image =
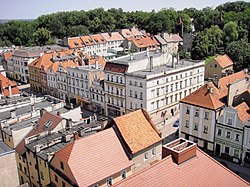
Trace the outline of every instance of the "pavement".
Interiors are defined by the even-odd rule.
[[[227,164],[228,168],[229,169],[238,175],[242,178],[249,182],[250,182],[250,168],[244,167],[241,166],[241,165],[225,160],[216,156],[212,156],[214,159],[220,162],[223,162]]]
[[[163,123],[157,125],[157,129],[162,133],[162,137],[164,138],[163,144],[165,144],[170,142],[176,139],[177,138],[175,134],[178,129],[178,127],[173,127],[173,125],[175,122],[175,121],[179,119],[179,113],[175,114],[177,115],[171,117],[166,120],[165,124]]]

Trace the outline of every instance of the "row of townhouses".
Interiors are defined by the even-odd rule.
[[[66,50],[65,52],[53,53],[47,53],[32,62],[29,66],[31,90],[44,93],[57,97],[75,105],[80,105],[100,113],[113,117],[123,115],[139,108],[145,108],[152,116],[156,123],[164,122],[168,118],[176,114],[179,110],[178,104],[180,100],[199,88],[204,84],[204,61],[194,61],[180,60],[172,55],[161,51],[150,52],[149,50],[128,55],[105,62],[104,58],[96,56],[92,57],[82,54],[82,52],[72,52],[72,50]]]
[[[249,108],[250,94],[249,92],[250,84],[248,72],[246,70],[233,74],[229,75],[220,79],[216,79],[212,82],[209,82],[196,91],[191,94],[180,101],[180,125],[179,132],[181,137],[196,142],[199,146],[208,150],[214,154],[238,163],[242,163],[249,167],[250,161],[250,113]]]

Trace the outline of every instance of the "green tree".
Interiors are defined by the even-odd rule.
[[[206,57],[215,55],[215,54],[220,52],[219,50],[223,45],[223,33],[221,29],[217,26],[212,26],[212,27],[203,31],[199,32],[193,42],[192,46],[191,55],[192,59],[205,59]]]
[[[238,32],[237,28],[237,24],[234,22],[231,21],[229,22],[228,23],[224,25],[223,31],[224,39],[225,44],[227,44],[237,40],[239,35]]]
[[[50,44],[52,39],[51,36],[51,31],[48,30],[44,28],[39,28],[38,30],[37,28],[37,32],[36,30],[33,35],[35,43],[36,43],[36,45],[42,46],[47,44],[49,42]]]
[[[235,41],[229,44],[226,49],[226,52],[235,63],[235,67],[236,71],[239,71],[245,68],[248,68],[250,71],[250,63],[249,65],[250,59],[250,43],[248,43],[246,39],[242,39],[242,40]]]

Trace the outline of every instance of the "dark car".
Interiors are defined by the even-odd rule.
[[[173,127],[179,127],[179,120],[175,121],[175,123],[173,125]]]

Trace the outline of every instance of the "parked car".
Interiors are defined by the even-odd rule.
[[[173,125],[173,127],[179,127],[179,119],[176,121],[175,122]]]

